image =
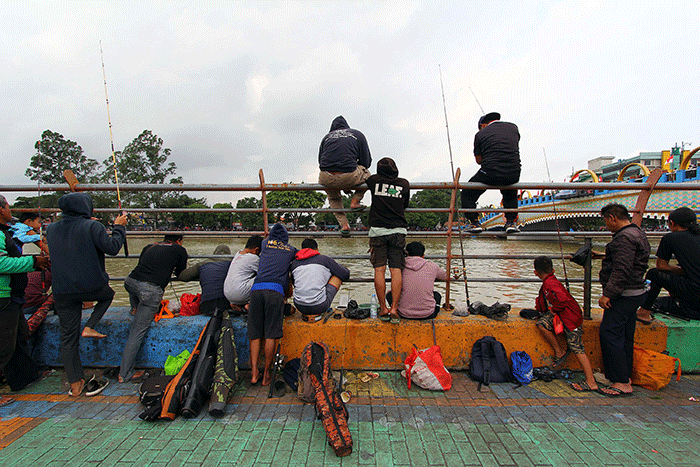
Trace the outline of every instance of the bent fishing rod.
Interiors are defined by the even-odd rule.
[[[120,194],[119,181],[117,169],[117,164],[114,146],[112,126],[107,89],[105,66],[104,64],[101,40],[99,43],[100,47],[100,52],[105,94],[109,128],[112,158],[118,203],[118,207],[120,211],[120,214],[124,215],[125,213],[122,209],[122,204]],[[124,253],[127,258],[129,256],[127,240],[125,234],[124,241]]]
[[[554,197],[554,192],[555,191],[551,190],[552,202],[552,206],[557,234],[560,252],[561,259],[565,278],[565,282],[567,290],[571,290],[570,289],[569,281],[565,263],[563,250],[562,241],[556,208],[556,205]],[[550,183],[554,182],[551,177],[546,154],[545,148],[543,146],[543,152],[547,174]]]
[[[452,175],[452,179],[455,180],[455,174],[449,129],[445,98],[442,75],[440,65],[439,68],[440,80],[443,104],[446,127],[448,146]],[[461,225],[458,229],[459,233],[460,248],[461,254],[462,268],[462,272],[464,280],[465,292],[467,308],[470,308],[470,303],[468,287],[468,282],[465,258],[464,257],[464,249]],[[451,251],[447,253],[451,255]]]

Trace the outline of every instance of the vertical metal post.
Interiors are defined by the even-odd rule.
[[[592,254],[591,250],[592,246],[592,240],[589,236],[584,239],[584,244],[587,251],[584,268],[584,319],[591,320],[591,306],[592,284]]]
[[[267,205],[265,186],[264,174],[262,169],[259,169],[260,190],[261,188],[262,203],[263,227],[264,236],[267,236],[269,233],[269,231]]]
[[[447,234],[446,257],[446,271],[447,275],[445,295],[445,302],[444,307],[447,311],[451,309],[450,295],[451,275],[452,242],[452,229],[455,216],[456,200],[458,187],[458,183],[460,175],[460,170],[458,167],[454,181],[454,185],[452,189],[450,204],[450,208],[447,225],[448,229]]]

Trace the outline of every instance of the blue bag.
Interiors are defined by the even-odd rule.
[[[513,377],[522,385],[529,384],[533,379],[533,363],[531,357],[524,351],[515,351],[511,353],[512,371]]]

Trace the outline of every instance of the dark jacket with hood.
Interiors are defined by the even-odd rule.
[[[90,293],[98,291],[108,285],[108,276],[105,270],[105,254],[117,255],[125,241],[125,226],[113,225],[111,236],[100,222],[91,219],[93,211],[92,199],[88,194],[76,192],[64,195],[57,202],[63,214],[63,219],[49,225],[46,232],[50,254],[53,278],[52,289],[54,294]]]
[[[251,291],[267,289],[268,290],[274,290],[284,294],[289,284],[289,278],[290,266],[298,250],[294,247],[288,244],[288,232],[282,224],[277,223],[271,228],[269,237],[262,242],[258,272]]]
[[[407,222],[404,215],[404,210],[408,205],[410,197],[410,189],[409,182],[405,179],[398,177],[399,172],[394,161],[390,158],[383,158],[377,162],[377,173],[369,177],[366,181],[372,198],[372,202],[369,214],[369,227],[375,227],[392,228],[407,227]]]
[[[637,296],[644,293],[645,283],[645,273],[647,269],[650,252],[650,246],[644,231],[635,224],[631,222],[613,234],[612,239],[606,246],[605,256],[602,261],[599,277],[603,287],[603,295],[611,299],[617,299],[624,296]]]
[[[319,167],[321,171],[338,172],[343,172],[345,173],[354,172],[359,164],[367,168],[371,166],[371,156],[367,141],[365,137],[360,131],[350,128],[343,116],[338,116],[333,121],[329,132],[323,139],[320,145],[319,154]]]

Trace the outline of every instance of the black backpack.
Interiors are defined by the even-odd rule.
[[[480,392],[482,384],[489,385],[490,383],[513,382],[514,380],[510,369],[508,357],[503,344],[491,336],[485,336],[475,342],[472,348],[471,359],[469,367],[469,375],[472,380],[479,382],[478,389]]]

